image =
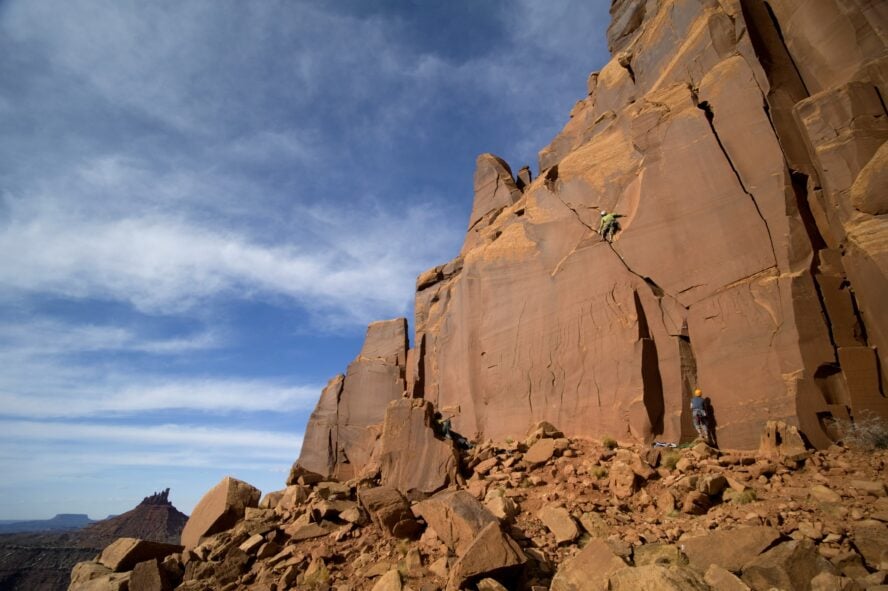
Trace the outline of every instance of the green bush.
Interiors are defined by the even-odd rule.
[[[678,462],[681,458],[681,454],[675,451],[671,451],[663,455],[661,462],[664,467],[670,470],[674,470]]]
[[[735,504],[743,505],[751,503],[757,500],[757,495],[754,489],[748,489],[734,495],[731,499]]]
[[[618,445],[617,441],[607,435],[602,441],[602,445],[607,449],[611,450],[616,449]]]
[[[602,466],[597,466],[592,468],[590,472],[596,479],[602,479],[608,476],[608,470]]]

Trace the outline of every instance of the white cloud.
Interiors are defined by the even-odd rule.
[[[172,479],[173,470],[192,469],[212,469],[235,473],[242,471],[262,471],[277,475],[274,480],[281,482],[280,474],[286,471],[299,454],[303,435],[273,431],[209,427],[181,424],[147,425],[113,425],[89,422],[66,423],[38,421],[0,420],[0,470],[5,474],[15,474],[16,485],[20,486],[28,482],[92,480],[100,474],[115,473],[124,468],[157,468],[168,474],[167,479]],[[200,494],[210,483],[191,483]]]
[[[279,413],[304,412],[313,408],[321,390],[320,385],[289,386],[267,380],[168,378],[140,375],[112,376],[103,380],[92,370],[81,368],[66,368],[55,363],[44,366],[48,375],[34,374],[30,382],[16,371],[0,379],[0,407],[4,416],[39,418],[130,415],[151,411],[175,410],[208,413],[255,412]],[[28,366],[29,372],[41,367],[37,362]],[[1,355],[0,360],[9,360]]]
[[[287,296],[313,311],[345,322],[362,324],[371,319],[405,313],[415,276],[422,268],[413,258],[437,246],[437,241],[419,238],[436,212],[414,208],[402,218],[380,211],[364,219],[365,226],[350,213],[340,213],[337,220],[319,221],[309,235],[297,235],[275,245],[265,245],[236,230],[203,226],[166,216],[142,216],[111,219],[89,219],[60,210],[29,210],[31,206],[17,210],[0,231],[0,251],[18,254],[0,259],[0,281],[6,290],[84,298],[101,298],[128,302],[145,312],[179,313],[215,297]]]
[[[128,327],[111,325],[75,324],[42,318],[34,318],[27,321],[0,323],[0,356],[14,354],[21,362],[25,357],[73,354],[104,351],[128,351],[167,355],[211,349],[220,346],[223,341],[218,333],[207,330],[183,336],[168,338],[147,338]]]
[[[230,428],[212,428],[203,426],[174,424],[152,425],[110,425],[98,423],[78,423],[8,420],[0,419],[0,439],[15,441],[71,441],[80,444],[102,442],[113,442],[121,444],[142,444],[188,448],[200,447],[245,449],[264,454],[270,450],[276,454],[281,451],[300,447],[302,438],[288,433]]]

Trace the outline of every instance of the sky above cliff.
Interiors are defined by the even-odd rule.
[[[89,513],[94,519],[125,511],[154,490],[172,487],[170,500],[186,513],[226,473],[267,491],[281,488],[322,385],[357,355],[368,321],[411,315],[416,274],[457,254],[471,210],[473,161],[482,152],[495,152],[517,169],[528,163],[536,170],[536,154],[562,127],[574,102],[584,95],[586,76],[606,61],[607,2],[558,1],[235,1],[7,0],[0,3],[0,469],[0,519],[46,518],[61,512]]]

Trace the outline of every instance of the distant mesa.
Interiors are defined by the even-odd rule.
[[[176,509],[169,500],[169,488],[146,497],[130,511],[99,521],[91,520],[85,514],[60,514],[49,520],[6,523],[0,524],[0,546],[0,590],[63,590],[68,588],[71,569],[78,562],[90,559],[117,538],[135,538],[163,544],[177,544],[188,517]]]
[[[22,533],[29,532],[48,532],[78,530],[97,521],[91,519],[85,514],[58,514],[52,518],[44,520],[11,521],[0,524],[0,534]]]

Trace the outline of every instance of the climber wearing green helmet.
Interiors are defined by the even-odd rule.
[[[609,213],[604,210],[600,212],[601,218],[598,232],[604,240],[611,242],[613,239],[616,233],[620,228],[617,218],[623,217],[622,215],[614,213]]]

